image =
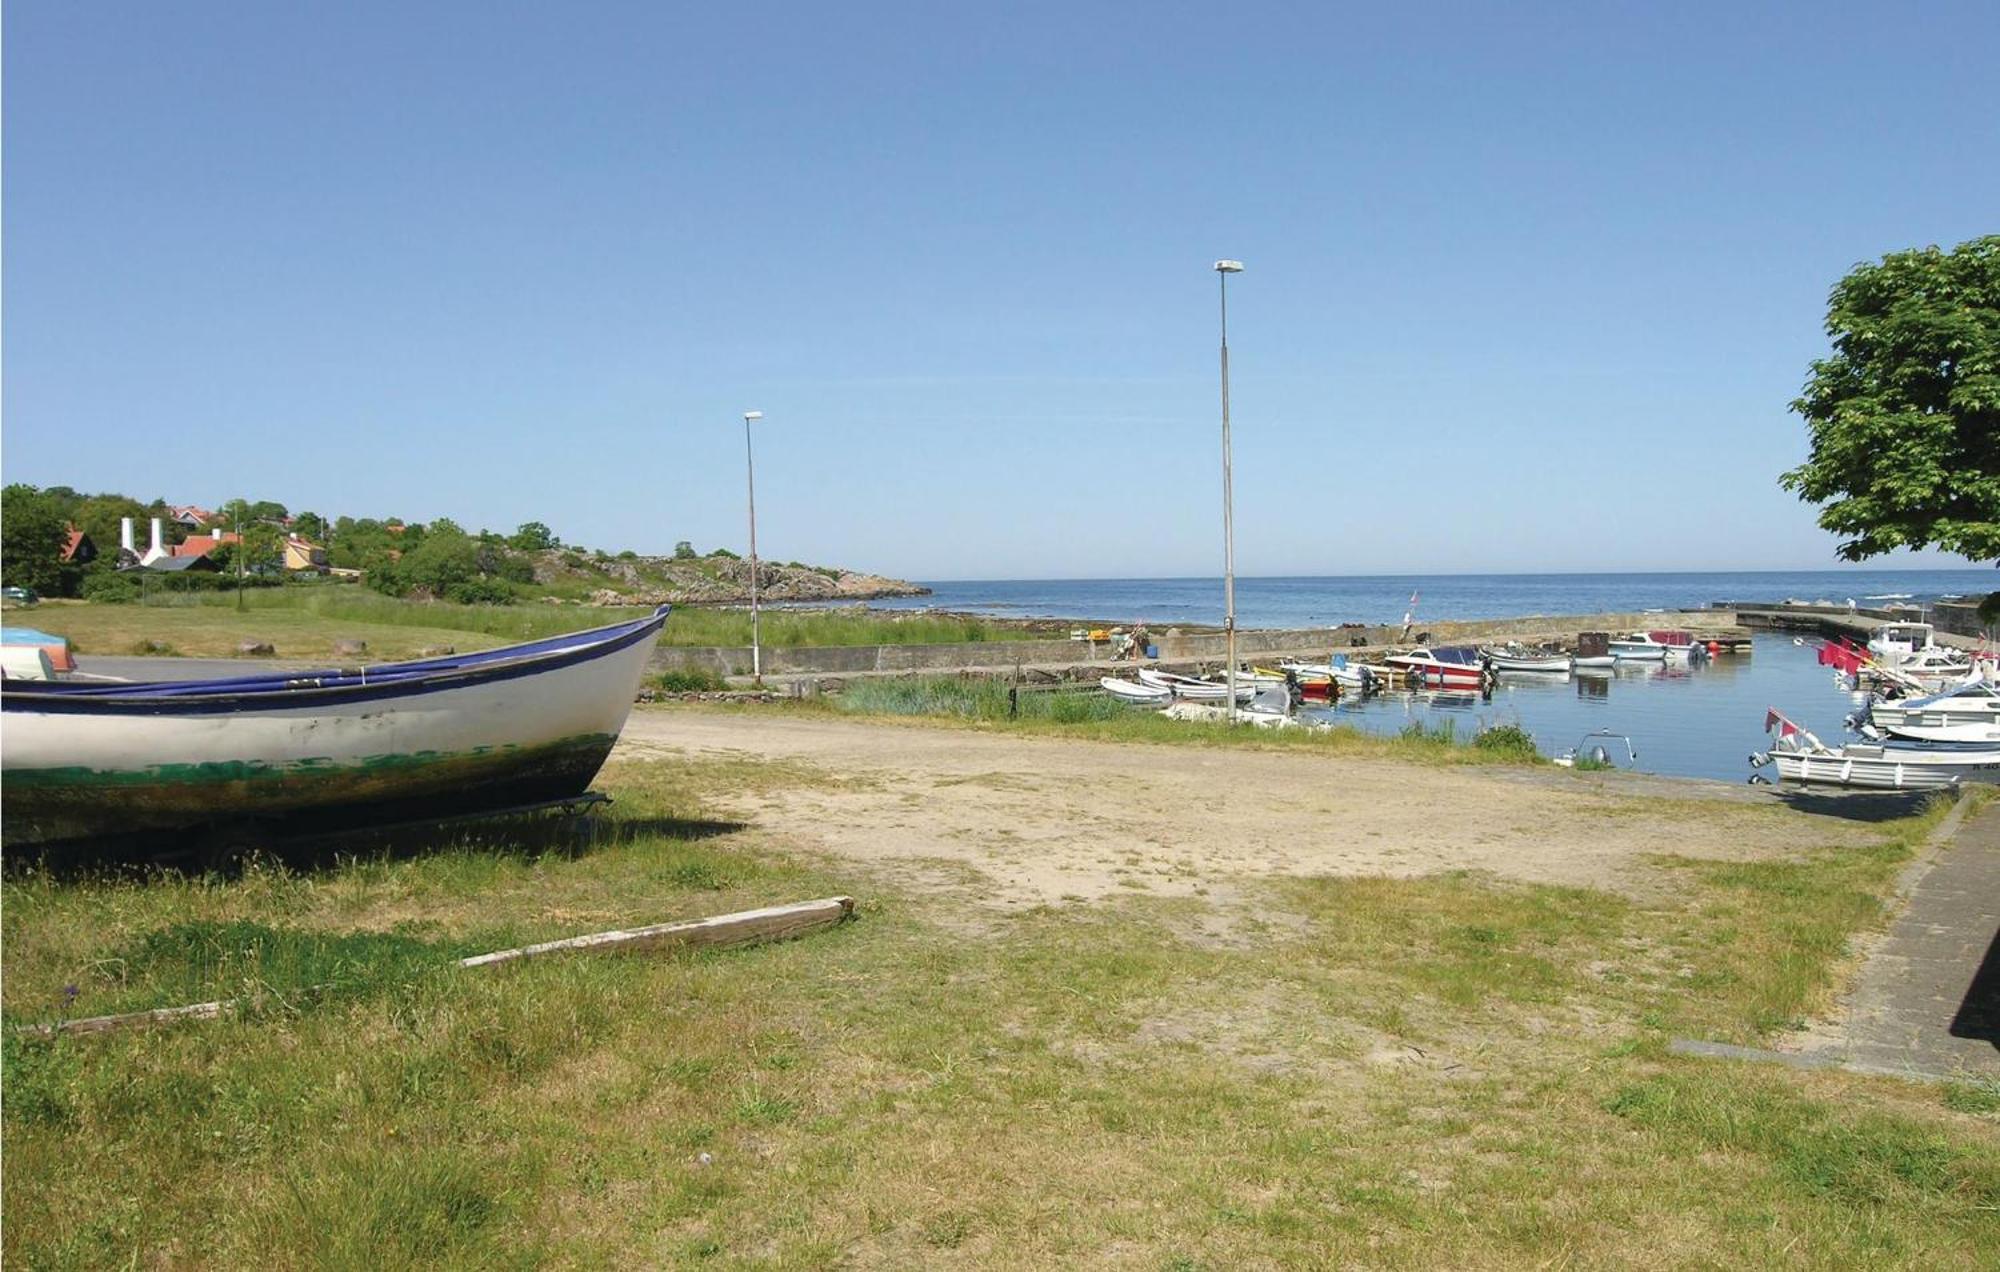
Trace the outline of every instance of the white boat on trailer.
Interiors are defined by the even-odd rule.
[[[1947,789],[1969,782],[2000,782],[2000,744],[1898,741],[1852,742],[1832,748],[1773,709],[1767,714],[1766,729],[1778,726],[1779,737],[1766,753],[1755,753],[1749,758],[1753,769],[1774,764],[1782,780],[1796,783],[1890,790]],[[1764,780],[1753,773],[1752,783]]]
[[[1796,783],[1897,790],[1945,789],[1967,782],[2000,782],[2000,744],[1960,748],[1950,744],[1882,743],[1855,742],[1831,749],[1809,734],[1799,733],[1780,738],[1765,755],[1753,758],[1753,765],[1775,764],[1782,779]]]

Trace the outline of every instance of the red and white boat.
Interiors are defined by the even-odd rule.
[[[1434,688],[1479,688],[1488,683],[1492,674],[1490,666],[1474,646],[1442,646],[1434,648],[1420,647],[1404,653],[1390,655],[1383,660],[1389,665],[1404,670],[1416,685]]]

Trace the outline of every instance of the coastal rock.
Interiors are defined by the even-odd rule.
[[[368,647],[365,640],[353,638],[342,638],[335,641],[333,645],[333,653],[337,656],[353,656],[365,653]]]
[[[455,646],[451,645],[424,646],[416,651],[418,658],[434,658],[454,655],[456,651]]]
[[[749,602],[752,570],[748,561],[730,556],[687,558],[641,557],[597,560],[573,551],[554,549],[537,554],[535,580],[545,585],[591,583],[590,603],[603,606],[657,606],[661,604],[720,604]],[[759,563],[755,580],[760,598],[774,602],[852,600],[930,594],[927,587],[866,572],[767,561]]]
[[[276,650],[272,643],[253,639],[245,639],[237,645],[236,652],[237,656],[264,657],[275,656]]]

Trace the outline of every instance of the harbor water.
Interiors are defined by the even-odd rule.
[[[1795,643],[1789,636],[1757,636],[1753,653],[1720,656],[1686,666],[1625,662],[1614,668],[1573,673],[1502,673],[1490,697],[1470,692],[1387,692],[1369,697],[1351,696],[1333,708],[1307,707],[1301,715],[1391,735],[1417,724],[1449,727],[1466,742],[1483,728],[1512,723],[1532,733],[1541,752],[1552,757],[1574,746],[1586,734],[1602,729],[1629,736],[1638,756],[1634,769],[1655,774],[1743,781],[1751,774],[1747,758],[1773,741],[1762,729],[1768,708],[1774,707],[1833,746],[1849,736],[1842,721],[1861,707],[1866,697],[1842,687],[1832,669],[1818,664],[1816,642]],[[1606,745],[1620,767],[1626,767],[1622,744]]]

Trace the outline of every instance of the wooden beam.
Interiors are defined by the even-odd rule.
[[[786,939],[843,922],[853,914],[856,902],[849,896],[835,897],[625,930],[613,930],[479,955],[459,960],[457,967],[473,969],[565,952],[631,951],[664,948],[725,948]],[[217,1019],[239,1007],[242,998],[121,1014],[92,1017],[24,1027],[23,1032],[44,1036],[98,1034],[191,1020]],[[331,987],[313,986],[304,993]]]
[[[680,922],[665,923],[627,930],[613,930],[479,955],[460,960],[459,967],[477,968],[551,954],[576,951],[636,950],[666,947],[724,947],[786,939],[841,922],[851,916],[855,903],[851,897],[840,896]]]

